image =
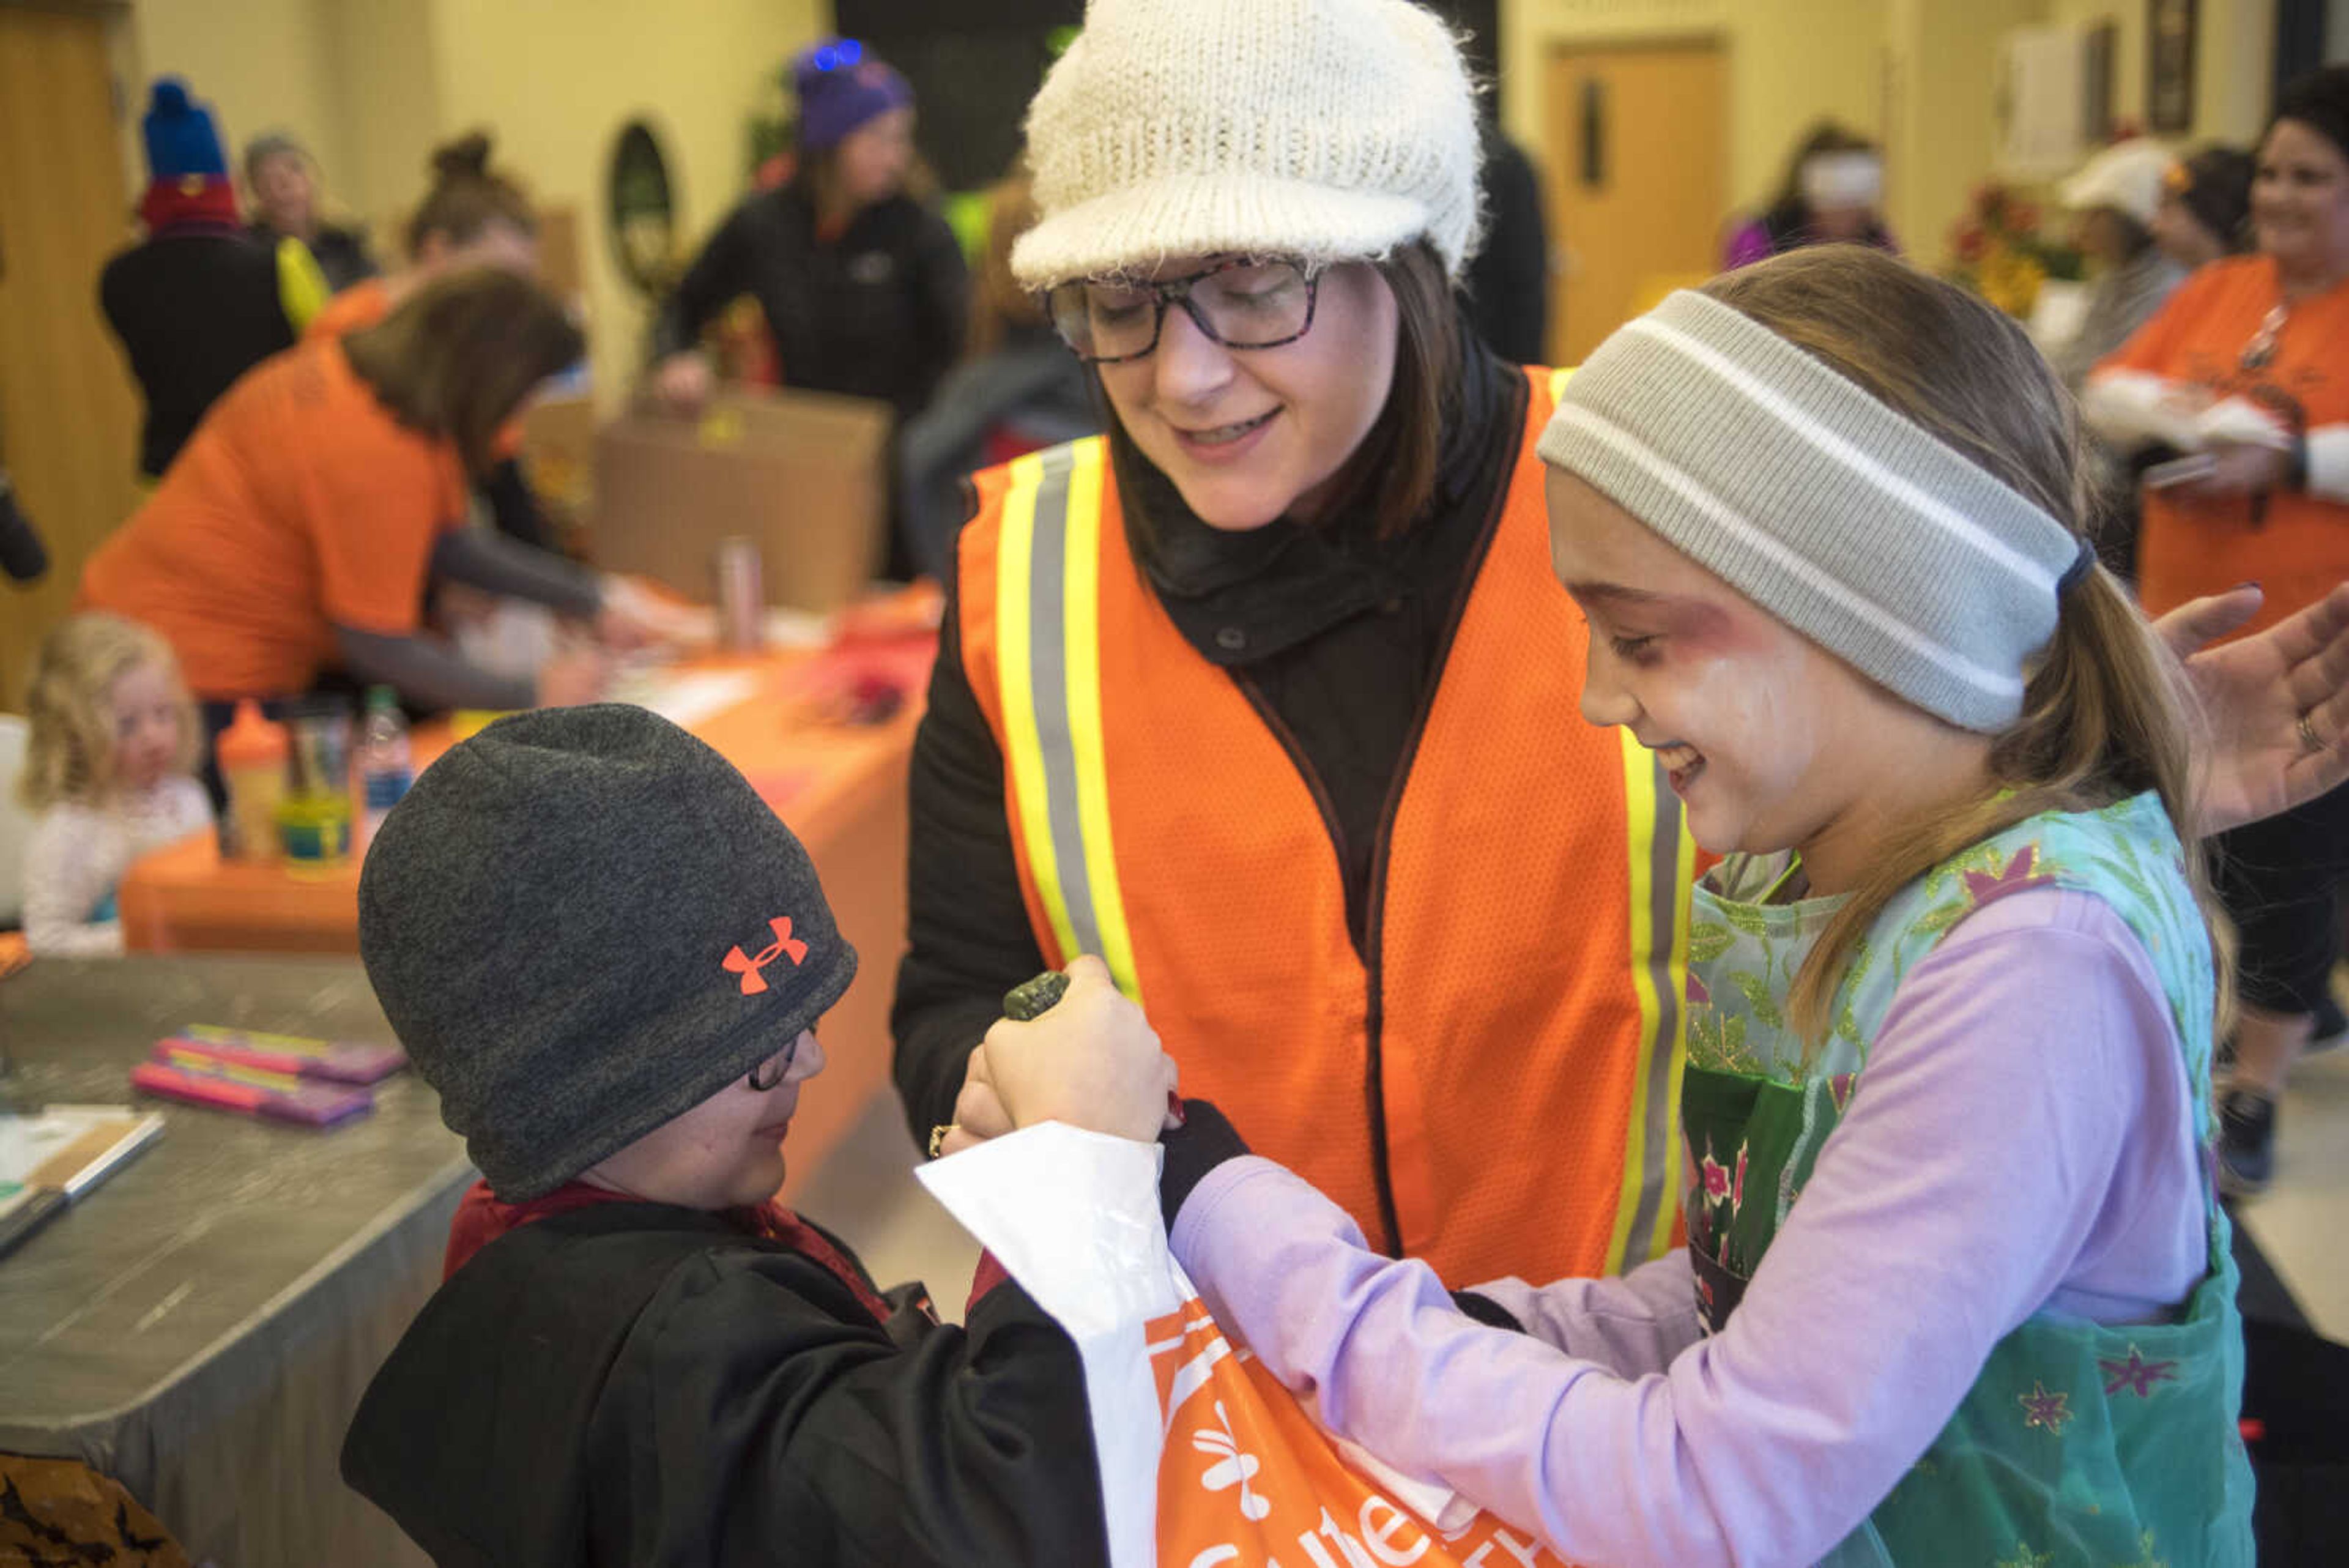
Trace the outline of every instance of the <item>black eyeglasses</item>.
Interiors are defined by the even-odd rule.
[[[1209,339],[1231,349],[1268,348],[1295,341],[1310,330],[1318,290],[1318,276],[1295,261],[1242,257],[1225,260],[1187,276],[1162,281],[1076,280],[1055,286],[1048,294],[1048,309],[1059,336],[1088,364],[1112,364],[1146,357],[1157,347],[1167,306],[1178,305]]]
[[[799,1035],[781,1052],[753,1067],[748,1075],[748,1085],[753,1091],[763,1093],[778,1087],[788,1075],[795,1061],[799,1046]]]

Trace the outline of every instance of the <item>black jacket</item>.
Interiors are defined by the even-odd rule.
[[[150,478],[161,475],[213,401],[249,368],[296,341],[282,297],[274,243],[261,244],[240,231],[222,228],[165,232],[113,256],[100,275],[100,304],[142,389],[147,406],[139,470]]]
[[[1151,470],[1139,476],[1161,534],[1146,538],[1127,506],[1128,537],[1158,597],[1189,644],[1243,689],[1283,742],[1322,807],[1346,884],[1350,930],[1359,949],[1379,887],[1380,854],[1451,639],[1498,521],[1526,418],[1526,379],[1485,349],[1463,318],[1464,371],[1446,423],[1432,514],[1395,540],[1377,541],[1360,518],[1313,530],[1286,521],[1238,535],[1212,529],[1187,512],[1171,483]],[[893,1016],[895,1079],[917,1142],[951,1116],[970,1052],[999,1013],[1002,992],[1044,967],[1019,886],[1004,794],[1002,755],[961,667],[952,570],[945,629],[912,762],[908,952],[899,971]]]
[[[380,269],[367,250],[366,234],[361,230],[327,223],[319,225],[305,244],[330,294],[338,294],[354,284],[379,275]],[[257,242],[274,249],[281,238],[277,232],[263,222],[254,222],[247,230]]]
[[[750,197],[734,211],[688,270],[661,320],[656,346],[663,354],[688,348],[720,308],[745,293],[757,298],[766,317],[788,387],[859,395],[890,402],[902,421],[922,407],[960,351],[968,312],[968,269],[953,233],[937,214],[904,194],[866,208],[835,239],[819,239],[813,202],[795,185]]]
[[[1485,342],[1503,358],[1520,363],[1538,363],[1547,352],[1550,286],[1547,226],[1543,211],[1539,178],[1527,155],[1488,118],[1480,125],[1481,172],[1486,201],[1486,230],[1476,254],[1469,261],[1464,281],[1471,314]]]
[[[581,1564],[807,1564],[913,1568],[926,1564],[1033,1564],[1079,1568],[1106,1562],[1099,1490],[1080,1361],[1072,1345],[1014,1283],[997,1285],[957,1329],[909,1304],[879,1323],[844,1282],[816,1260],[740,1230],[721,1216],[656,1204],[610,1203],[540,1220],[490,1242],[432,1297],[366,1393],[343,1449],[342,1473],[446,1568],[570,1568]]]

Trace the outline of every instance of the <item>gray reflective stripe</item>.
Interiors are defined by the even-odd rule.
[[[1080,817],[1065,647],[1067,615],[1065,572],[1069,520],[1069,479],[1073,464],[1071,448],[1061,445],[1041,454],[1043,475],[1036,496],[1030,577],[1030,673],[1039,749],[1046,784],[1045,807],[1061,896],[1078,952],[1063,956],[1103,952]]]
[[[1672,971],[1682,899],[1680,883],[1681,800],[1669,782],[1669,771],[1657,763],[1653,787],[1654,809],[1650,848],[1651,949],[1647,961],[1657,1002],[1656,1033],[1650,1051],[1645,1095],[1644,1168],[1639,1199],[1622,1248],[1625,1271],[1650,1258],[1654,1247],[1654,1231],[1662,1205],[1668,1200],[1666,1186],[1678,1135],[1669,1095],[1685,1000]]]

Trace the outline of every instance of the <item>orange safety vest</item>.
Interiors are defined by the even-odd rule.
[[[1534,449],[1566,373],[1537,370],[1503,514],[1468,597],[1384,831],[1362,953],[1350,940],[1340,859],[1312,784],[1247,689],[1185,642],[1133,560],[1102,438],[1079,441],[978,474],[979,510],[959,542],[959,632],[965,671],[1005,757],[1007,802],[1024,897],[1040,948],[1056,966],[1082,951],[1101,954],[1181,1065],[1184,1092],[1216,1100],[1257,1150],[1294,1168],[1346,1208],[1374,1243],[1428,1260],[1454,1288],[1514,1273],[1536,1280],[1617,1272],[1673,1244],[1679,1188],[1677,1127],[1692,846],[1661,767],[1624,732],[1595,729],[1578,714],[1585,632],[1550,568],[1543,467]]]

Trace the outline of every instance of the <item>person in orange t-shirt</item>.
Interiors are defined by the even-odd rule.
[[[336,294],[305,329],[308,337],[339,337],[377,325],[419,287],[450,273],[485,265],[535,278],[539,271],[538,219],[528,196],[515,182],[488,166],[492,143],[486,133],[476,130],[434,150],[430,161],[432,182],[403,232],[408,265],[398,275],[370,278]]]
[[[2349,576],[2349,67],[2333,66],[2289,85],[2260,148],[2251,202],[2257,254],[2212,263],[2195,274],[2131,341],[2094,372],[2083,400],[2088,419],[2118,445],[2162,440],[2199,454],[2168,483],[2160,467],[2147,472],[2140,549],[2140,590],[2150,613],[2249,579],[2263,585],[2266,605],[2253,629],[2316,602]],[[2336,893],[2349,868],[2349,786],[2223,837],[2220,889],[2240,932],[2242,1014],[2235,1032],[2236,1064],[2221,1121],[2221,1181],[2238,1194],[2262,1190],[2271,1177],[2275,1095],[2311,1035],[2342,940]],[[2313,752],[2327,743],[2303,722],[2302,739]]]
[[[376,326],[419,287],[447,275],[476,267],[495,267],[533,279],[539,271],[538,221],[529,197],[514,181],[489,167],[491,138],[476,130],[435,150],[431,158],[432,183],[405,228],[406,268],[394,275],[367,278],[331,297],[305,330],[309,338],[338,337]],[[527,483],[519,457],[523,436],[517,421],[500,432],[496,462],[477,484],[499,531],[527,544],[554,549],[557,534]]]
[[[170,641],[215,734],[238,698],[300,694],[336,665],[360,681],[388,683],[418,706],[512,709],[593,699],[605,678],[600,651],[559,655],[533,678],[501,676],[470,663],[419,626],[425,585],[435,576],[533,600],[593,623],[605,641],[643,642],[658,634],[605,578],[556,556],[464,525],[470,481],[495,460],[496,435],[538,383],[578,358],[584,342],[560,305],[523,277],[481,268],[425,286],[376,327],[344,339],[307,343],[258,365],[214,407],[153,495],[87,565],[79,602],[151,625]]]

